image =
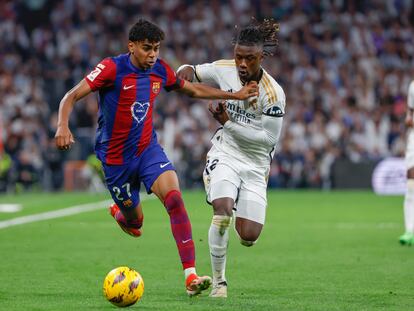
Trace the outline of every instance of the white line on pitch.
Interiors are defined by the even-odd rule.
[[[57,210],[36,214],[19,217],[3,221],[0,221],[0,229],[2,229],[14,226],[23,224],[36,222],[45,220],[59,218],[74,215],[82,213],[96,210],[109,207],[108,206],[114,201],[110,200],[103,201],[85,204],[79,205]],[[144,201],[155,197],[144,195],[141,197],[141,201]]]

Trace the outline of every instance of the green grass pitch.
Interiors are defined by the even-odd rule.
[[[269,203],[266,224],[257,245],[251,248],[240,246],[232,229],[228,255],[227,275],[229,283],[229,297],[225,300],[211,300],[206,293],[190,300],[185,293],[183,276],[176,247],[170,231],[168,217],[158,200],[144,201],[144,235],[136,240],[122,232],[104,208],[67,217],[36,222],[0,229],[0,310],[116,310],[102,295],[102,283],[106,273],[116,266],[129,265],[141,273],[146,284],[143,299],[129,309],[136,310],[192,310],[402,310],[414,310],[414,247],[403,247],[398,244],[398,236],[403,232],[402,197],[381,197],[368,192],[289,192],[275,191],[268,194]],[[15,196],[0,196],[0,203],[18,202],[23,205],[22,211],[15,213],[0,213],[0,222],[13,218],[110,198],[105,194],[76,194],[31,194]],[[207,234],[212,213],[202,192],[184,192],[184,198],[192,223],[197,253],[197,269],[200,274],[210,274]]]

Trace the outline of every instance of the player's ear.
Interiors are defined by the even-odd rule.
[[[129,41],[128,44],[128,49],[131,54],[134,54],[134,49],[133,51],[134,45],[135,44],[131,41]]]

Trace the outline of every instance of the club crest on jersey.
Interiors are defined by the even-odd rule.
[[[158,94],[160,91],[160,82],[153,82],[152,85],[152,91],[154,94]]]
[[[138,102],[134,102],[131,106],[131,112],[133,117],[138,123],[138,124],[142,123],[146,116],[149,108],[150,104],[149,102],[142,103],[137,101]]]

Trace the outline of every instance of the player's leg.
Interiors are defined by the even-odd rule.
[[[236,217],[235,224],[235,228],[239,238],[241,244],[248,247],[252,246],[255,244],[259,237],[263,227],[263,224],[247,219],[240,217]]]
[[[266,196],[266,189],[264,185],[256,184],[249,184],[247,189],[245,184],[243,184],[240,191],[238,200],[236,213],[235,228],[242,245],[249,247],[255,244],[261,233],[265,219],[267,203]]]
[[[123,231],[130,235],[135,236],[133,237],[138,237],[142,235],[143,215],[141,202],[134,209],[126,210],[121,210],[116,202],[109,207],[109,211],[111,215],[117,222]]]
[[[231,223],[232,215],[232,209],[235,202],[233,198],[227,197],[222,197],[212,201],[213,211],[213,215],[208,234],[208,238],[213,277],[213,288],[210,294],[210,297],[217,298],[227,298],[227,280],[225,275],[228,243],[229,239],[229,227]],[[232,184],[226,181],[220,182],[216,186],[222,190],[227,190],[228,193],[233,191],[237,197],[237,188]]]
[[[185,276],[187,293],[191,296],[197,295],[207,288],[211,285],[211,278],[207,276],[198,276],[196,272],[195,263],[195,248],[192,236],[192,230],[190,221],[186,210],[184,204],[179,186],[178,179],[175,171],[170,170],[162,173],[155,181],[150,189],[163,203],[170,218],[171,230],[175,240],[181,260]]]
[[[404,215],[405,233],[399,238],[399,242],[403,245],[410,245],[414,244],[414,166],[407,170],[407,187],[405,195],[404,204]]]
[[[211,278],[207,276],[199,277],[196,272],[195,265],[195,250],[191,225],[182,197],[177,176],[175,172],[174,168],[159,145],[154,145],[142,154],[142,162],[146,166],[141,171],[143,181],[148,193],[154,192],[160,200],[163,203],[170,218],[171,230],[177,246],[179,255],[183,266],[186,283],[187,292],[190,296],[199,294],[203,290],[207,289],[211,283]]]
[[[103,168],[108,189],[115,203],[110,206],[109,211],[111,215],[117,222],[123,231],[132,236],[139,237],[142,233],[143,216],[142,207],[139,201],[139,182],[134,181],[133,173],[136,169],[133,163],[128,165],[116,166],[103,165]]]
[[[414,129],[409,129],[407,137],[407,143],[405,155],[405,159],[407,170],[407,185],[404,202],[404,217],[405,233],[399,238],[399,242],[403,245],[410,245],[414,244]]]
[[[203,175],[207,194],[207,200],[213,205],[213,215],[208,235],[210,254],[213,276],[213,288],[209,296],[214,298],[223,297],[227,297],[227,281],[225,275],[227,252],[229,237],[229,228],[231,221],[233,209],[238,193],[238,187],[240,180],[237,172],[223,163],[219,163],[218,157],[214,157],[214,152],[208,158],[205,170]],[[222,162],[226,161],[222,157]]]

